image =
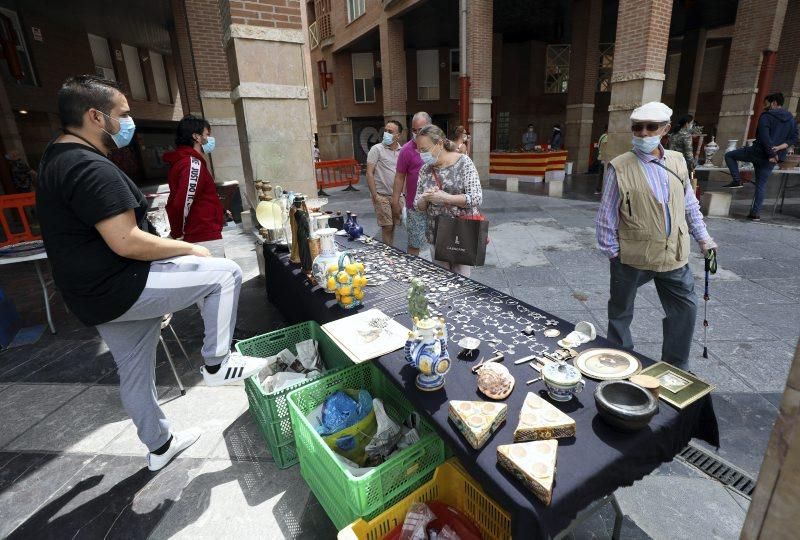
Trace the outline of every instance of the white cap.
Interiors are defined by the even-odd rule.
[[[673,110],[661,102],[649,102],[635,109],[631,114],[630,119],[634,121],[670,122]]]

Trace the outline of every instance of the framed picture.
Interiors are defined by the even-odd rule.
[[[683,409],[709,393],[716,387],[685,371],[663,362],[659,362],[641,371],[642,375],[649,375],[659,380],[660,385],[659,398],[679,409]]]

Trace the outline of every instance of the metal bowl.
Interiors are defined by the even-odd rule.
[[[642,387],[628,381],[606,381],[599,384],[594,393],[595,401],[600,417],[611,426],[622,431],[633,431],[641,429],[648,425],[651,419],[658,411],[658,400],[648,391]]]

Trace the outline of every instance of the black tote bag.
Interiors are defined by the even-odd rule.
[[[481,220],[468,217],[458,218],[446,215],[441,215],[436,217],[434,236],[434,259],[455,264],[474,266],[483,266],[485,261],[486,249],[489,225],[489,221],[480,216]]]

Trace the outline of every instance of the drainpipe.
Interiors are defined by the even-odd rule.
[[[761,114],[764,100],[771,90],[776,64],[776,51],[764,50],[763,57],[758,82],[758,90],[753,105],[754,113],[748,128],[747,138],[751,139],[755,137],[759,118]],[[746,141],[743,141],[742,147],[746,145]]]
[[[459,78],[460,88],[460,124],[467,129],[469,117],[469,78],[467,75],[467,0],[460,0],[459,13],[459,34],[460,74]]]

